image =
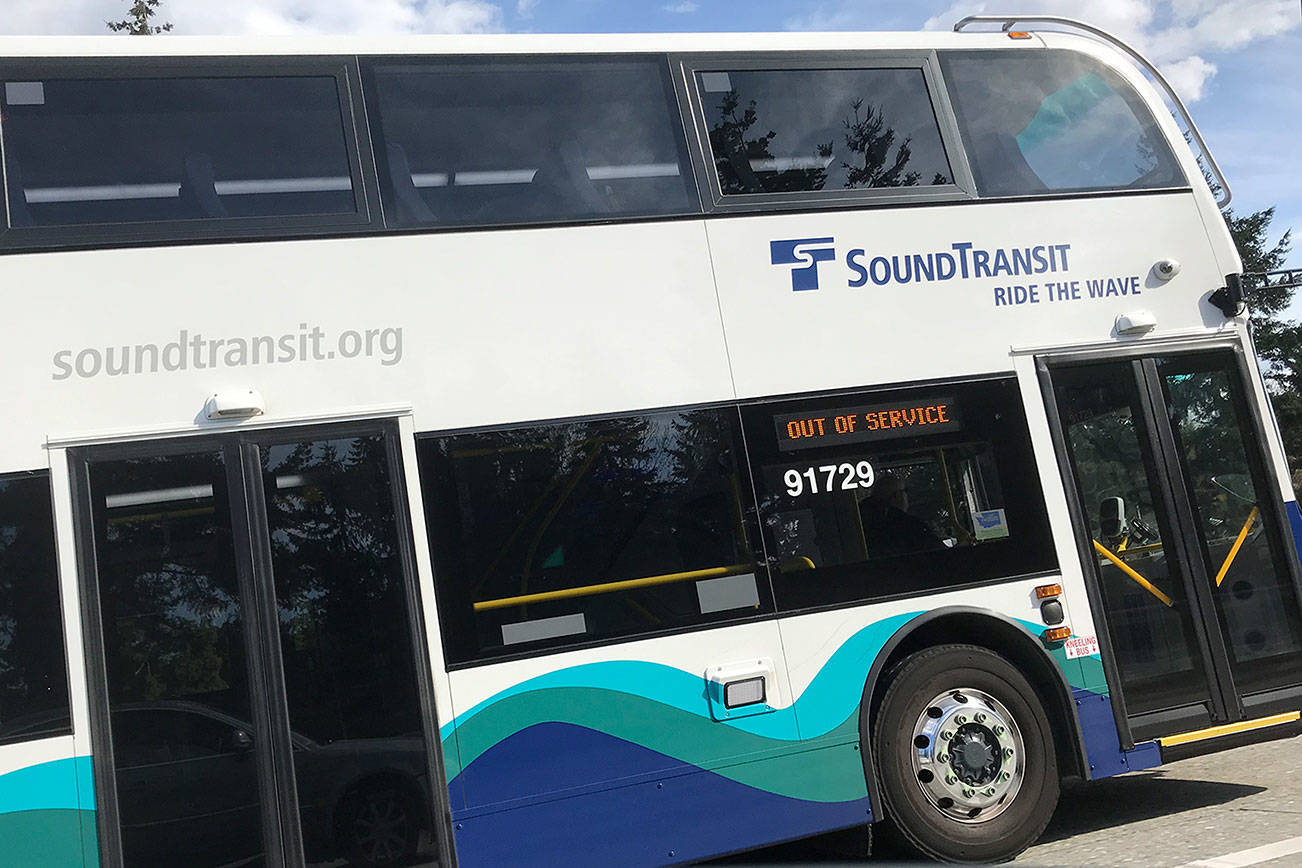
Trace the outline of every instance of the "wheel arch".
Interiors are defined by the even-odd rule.
[[[882,800],[872,752],[871,725],[890,680],[890,672],[908,656],[930,647],[947,644],[967,644],[982,647],[1000,655],[1019,668],[1032,684],[1050,720],[1060,773],[1084,776],[1089,767],[1084,750],[1083,738],[1070,687],[1061,670],[1045,650],[1037,637],[1019,623],[993,610],[962,606],[948,606],[929,611],[901,626],[883,646],[868,673],[860,705],[860,744],[866,784],[874,822],[883,818]]]

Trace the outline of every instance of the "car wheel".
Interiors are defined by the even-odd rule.
[[[351,864],[369,868],[383,866],[398,866],[408,863],[416,855],[421,827],[419,817],[410,797],[398,787],[391,784],[372,784],[354,793],[344,801],[338,824],[341,846]]]
[[[1050,723],[1033,688],[1017,669],[996,653],[974,646],[945,644],[909,656],[895,672],[871,726],[874,758],[884,800],[886,819],[902,839],[927,857],[949,862],[984,863],[1010,860],[1038,838],[1052,816],[1060,792],[1057,763]]]

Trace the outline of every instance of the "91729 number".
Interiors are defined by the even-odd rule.
[[[875,479],[874,469],[868,460],[861,460],[855,463],[846,462],[802,469],[792,468],[786,470],[783,475],[786,492],[790,497],[799,497],[805,494],[829,493],[836,490],[851,491],[861,488],[871,488]]]

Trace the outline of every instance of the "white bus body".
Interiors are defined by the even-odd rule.
[[[0,39],[10,230],[0,238],[0,275],[9,299],[0,348],[6,422],[0,444],[0,531],[43,520],[29,492],[47,491],[54,529],[0,532],[0,707],[0,864],[203,864],[390,863],[436,857],[464,864],[673,864],[888,818],[929,854],[964,860],[1008,856],[1035,839],[1051,811],[1059,774],[1096,778],[1160,764],[1164,751],[1228,727],[1296,721],[1302,690],[1295,533],[1301,524],[1243,316],[1228,317],[1207,298],[1243,268],[1198,165],[1158,95],[1113,47],[1066,34],[898,34],[241,40]],[[377,78],[422,65],[620,61],[641,59],[665,76],[681,162],[586,162],[587,179],[678,176],[693,195],[688,211],[396,226],[400,197],[378,163]],[[215,178],[220,213],[139,228],[47,216],[127,199],[184,199],[193,181],[158,162],[158,190],[134,179],[44,181],[23,117],[54,163],[88,109],[39,127],[57,106],[59,80],[335,74],[353,176],[296,181],[301,189],[353,191],[351,218],[324,225],[226,214],[236,196],[294,188],[265,174]],[[713,166],[707,104],[729,73],[860,68],[922,71],[951,174],[933,190],[726,194]],[[961,52],[975,63],[1058,52],[1148,113],[1182,181],[1168,185],[982,194],[944,57]],[[868,504],[887,477],[937,501],[926,517],[938,545],[874,562]],[[50,659],[17,656],[39,573],[12,538],[48,546]],[[406,141],[413,190],[433,213],[457,182]],[[621,525],[645,484],[685,515],[732,503],[718,523],[677,529],[653,504]],[[559,449],[553,482],[517,495],[491,486],[536,472],[529,456]],[[677,490],[687,429],[725,444]],[[542,167],[466,169],[464,183],[529,186]],[[498,539],[484,511],[531,495],[536,508]],[[779,176],[805,165],[752,154],[752,174]],[[753,558],[691,560],[725,540]],[[906,569],[906,561],[956,565],[948,576]],[[938,660],[958,676],[945,685],[926,668]],[[1240,444],[1210,461],[1210,442]]]

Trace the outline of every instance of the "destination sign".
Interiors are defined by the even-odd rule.
[[[960,415],[952,397],[937,397],[929,400],[843,408],[800,414],[776,415],[774,419],[780,451],[869,442],[911,435],[935,434],[962,430]]]

